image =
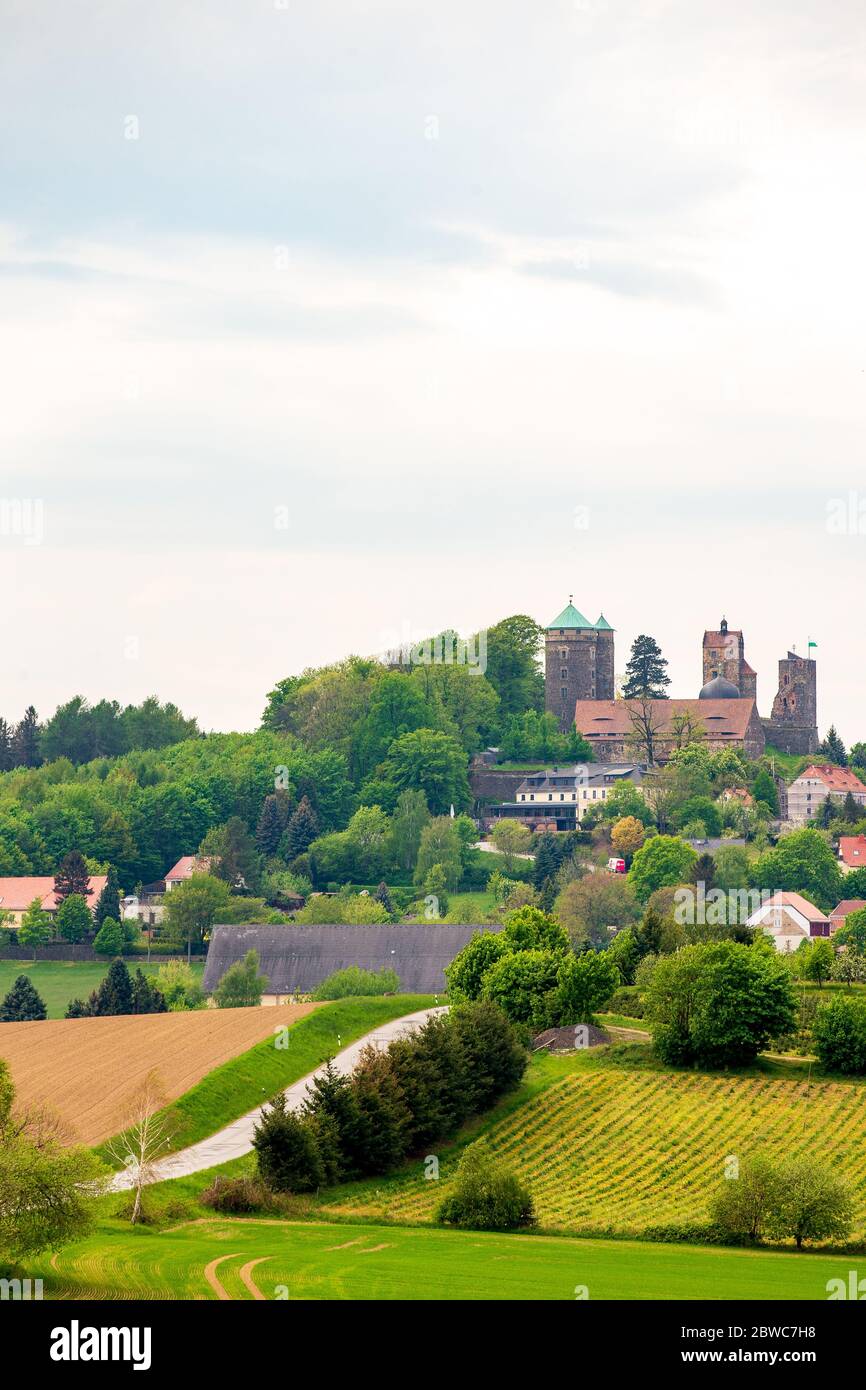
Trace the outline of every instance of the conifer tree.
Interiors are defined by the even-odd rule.
[[[255,838],[257,851],[266,858],[271,858],[276,855],[285,826],[276,794],[271,794],[264,800],[257,825]]]
[[[71,850],[63,859],[55,876],[54,887],[58,900],[58,905],[71,895],[77,895],[86,900],[92,893],[89,883],[90,875],[83,855],[77,850]]]
[[[18,976],[14,983],[0,1005],[0,1022],[10,1022],[44,1020],[47,1016],[46,1006],[28,976],[23,974]]]
[[[14,765],[32,767],[39,766],[42,760],[39,749],[40,726],[35,708],[31,705],[27,709],[22,720],[16,728],[14,740]]]
[[[318,821],[308,798],[304,795],[290,819],[285,832],[286,856],[290,861],[305,852],[319,833]]]
[[[632,645],[630,658],[627,664],[622,694],[624,699],[656,699],[667,698],[666,688],[671,683],[667,671],[667,660],[663,658],[659,646],[653,637],[643,634],[635,639]]]
[[[117,873],[113,866],[109,866],[105,884],[97,900],[94,912],[94,921],[97,928],[101,927],[106,918],[119,921],[120,905],[120,887]]]
[[[13,736],[9,726],[5,719],[0,718],[0,772],[10,770],[14,765]]]
[[[91,997],[90,1008],[93,1016],[108,1016],[132,1014],[133,986],[129,971],[122,959],[117,958],[111,962],[105,976],[95,992]]]

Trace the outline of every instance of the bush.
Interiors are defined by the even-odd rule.
[[[607,1007],[608,1012],[638,1019],[643,1018],[645,1010],[645,1004],[638,990],[633,986],[623,986],[615,991]]]
[[[498,1231],[525,1228],[535,1224],[536,1220],[531,1193],[505,1164],[492,1153],[486,1141],[480,1140],[468,1147],[461,1157],[452,1191],[439,1206],[436,1219],[441,1223],[469,1229]]]
[[[254,1131],[253,1146],[256,1153],[257,1169],[260,1178],[270,1191],[300,1193],[315,1190],[325,1181],[325,1171],[315,1132],[308,1119],[299,1116],[289,1109],[285,1096],[280,1093],[262,1114]]]
[[[207,1207],[224,1214],[239,1214],[265,1212],[280,1213],[285,1211],[285,1201],[267,1187],[261,1180],[250,1177],[227,1178],[217,1175],[210,1186],[201,1193],[200,1202]]]
[[[819,1009],[812,1024],[815,1050],[823,1066],[828,1070],[854,1075],[866,1073],[866,1002],[856,998],[836,997],[830,1004]]]
[[[351,966],[334,972],[320,983],[311,993],[310,998],[315,1001],[335,1000],[351,996],[381,996],[400,992],[400,979],[394,970],[387,968],[377,971],[370,971],[357,966]]]
[[[120,922],[109,917],[105,918],[93,942],[94,951],[98,954],[112,957],[119,956],[122,952],[126,943],[125,934]]]
[[[259,956],[255,950],[249,950],[242,961],[238,961],[227,969],[220,980],[214,993],[215,1002],[219,1008],[229,1008],[259,1005],[268,983],[267,978],[259,973]]]

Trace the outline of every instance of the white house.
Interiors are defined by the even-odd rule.
[[[777,950],[784,953],[796,950],[806,940],[831,936],[830,919],[810,902],[799,894],[790,892],[776,892],[746,920],[749,927],[759,927],[773,939]]]

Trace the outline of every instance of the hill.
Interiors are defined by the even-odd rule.
[[[866,1233],[866,1091],[858,1084],[825,1080],[791,1080],[769,1075],[676,1073],[648,1067],[616,1065],[623,1049],[595,1058],[535,1058],[521,1091],[494,1115],[485,1130],[490,1143],[531,1184],[541,1228],[585,1235],[650,1236],[698,1234],[706,1224],[707,1197],[724,1177],[726,1161],[764,1147],[778,1155],[815,1152],[854,1183],[858,1208],[856,1233]],[[387,1181],[336,1190],[325,1202],[334,1215],[415,1223],[429,1222],[449,1185],[460,1151],[459,1144],[440,1156],[440,1182],[425,1181],[421,1163]],[[636,1059],[644,1049],[631,1047]]]

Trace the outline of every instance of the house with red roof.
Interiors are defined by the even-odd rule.
[[[38,899],[43,910],[52,913],[56,911],[60,901],[55,891],[53,876],[24,876],[20,877],[0,877],[0,914],[7,914],[7,920],[2,924],[8,927],[16,927],[32,903]],[[93,910],[107,881],[107,875],[94,875],[88,879],[89,893],[87,899],[88,906]]]
[[[858,868],[866,867],[866,836],[860,835],[858,836],[841,836],[839,842],[839,867],[844,875]]]
[[[827,764],[808,766],[788,787],[788,819],[797,824],[803,825],[818,814],[828,795],[841,804],[850,793],[857,804],[863,807],[866,816],[866,785],[849,769]]]
[[[169,892],[178,885],[189,880],[195,874],[208,873],[213,861],[211,857],[205,856],[187,855],[180,858],[165,877],[165,891]]]
[[[760,928],[773,939],[777,952],[788,952],[796,950],[804,940],[831,936],[831,920],[808,900],[798,893],[780,891],[773,894],[747,919],[747,926]]]
[[[841,901],[829,915],[831,930],[832,935],[843,926],[848,916],[852,913],[866,908],[866,899],[850,899]]]

